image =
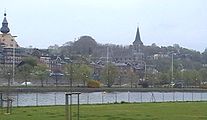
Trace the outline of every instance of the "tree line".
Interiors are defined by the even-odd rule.
[[[63,79],[68,81],[68,84],[72,83],[81,84],[84,86],[87,86],[87,82],[91,80],[95,80],[99,81],[103,86],[110,87],[114,85],[121,86],[126,84],[130,87],[138,87],[142,81],[140,79],[141,75],[134,72],[134,70],[130,67],[124,70],[119,68],[111,63],[118,62],[116,58],[125,58],[134,56],[132,55],[133,46],[131,45],[126,46],[110,44],[100,44],[95,41],[96,40],[89,36],[82,36],[76,41],[72,42],[68,42],[61,46],[55,45],[50,47],[46,50],[40,50],[39,49],[40,53],[36,53],[31,55],[31,57],[24,58],[20,65],[16,66],[16,78],[26,81],[39,80],[42,86],[53,78],[50,74],[52,71],[44,64],[38,61],[38,59],[34,56],[41,56],[44,52],[50,56],[63,56],[71,58],[71,59],[80,62],[74,63],[69,63],[65,64],[61,72],[65,75],[57,79]],[[203,53],[185,48],[181,47],[177,44],[175,44],[172,46],[158,46],[154,43],[148,46],[143,46],[142,51],[144,54],[143,62],[145,60],[147,68],[144,80],[146,81],[140,85],[153,86],[159,86],[172,83],[170,82],[181,82],[187,86],[198,86],[206,82],[207,82],[207,48]],[[100,72],[96,77],[94,74],[94,67],[89,63],[93,62],[95,63],[99,62],[100,58],[106,58],[107,53],[107,48],[109,48],[109,64],[103,64]],[[1,76],[6,79],[8,78],[8,70],[11,74],[11,68],[2,72],[1,71]],[[172,60],[173,62],[173,71],[172,68]],[[155,59],[155,55],[159,56]]]

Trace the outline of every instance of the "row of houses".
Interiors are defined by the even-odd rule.
[[[76,65],[77,61],[65,56],[57,55],[52,55],[47,51],[49,50],[41,50],[29,48],[23,48],[19,46],[15,39],[18,36],[13,36],[10,32],[10,31],[6,17],[6,13],[5,12],[4,17],[0,31],[1,31],[0,38],[0,62],[1,68],[5,69],[5,68],[9,67],[11,68],[19,64],[20,64],[24,57],[31,56],[35,56],[39,58],[39,61],[47,65],[51,72],[53,72],[58,69],[58,70],[62,71],[64,65],[68,63],[72,62]],[[101,57],[94,60],[88,60],[88,64],[95,69],[93,75],[97,80],[100,75],[100,72],[102,68],[106,65],[109,60],[110,59],[106,57],[111,57],[111,61],[110,62],[113,64],[124,73],[124,71],[131,69],[135,72],[140,75],[142,79],[144,78],[144,74],[146,74],[147,69],[149,70],[153,68],[148,65],[147,65],[144,59],[143,44],[141,40],[139,29],[138,27],[135,39],[132,46],[132,52],[128,59],[123,59],[127,57],[126,56],[120,57],[106,56]],[[155,60],[156,59],[161,56],[157,55],[154,55]],[[81,56],[76,55],[80,58]]]
[[[9,25],[8,27],[8,22],[6,17],[6,13],[4,13],[4,17],[1,28],[0,29],[1,32],[0,37],[0,71],[11,69],[9,70],[13,69],[11,68],[15,69],[15,65],[16,66],[21,63],[24,58],[30,56],[35,56],[40,57],[40,61],[41,61],[49,66],[48,67],[52,69],[55,66],[57,66],[57,63],[63,59],[58,56],[48,56],[48,54],[46,54],[45,53],[45,51],[41,51],[37,49],[28,48],[24,48],[19,46],[15,39],[18,36],[13,36],[10,32]],[[63,64],[62,61],[61,64]]]

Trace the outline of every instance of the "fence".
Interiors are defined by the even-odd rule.
[[[207,99],[207,92],[113,92],[109,93],[103,92],[93,92],[91,93],[84,93],[80,94],[80,104],[99,104],[108,103],[129,102],[168,102],[173,101],[171,102],[178,101],[206,101]],[[48,92],[46,93],[11,93],[9,97],[13,100],[13,106],[34,106],[53,105],[64,105],[65,103],[65,93],[63,92]],[[74,103],[77,103],[77,99],[75,95],[73,98]],[[6,94],[3,94],[3,99],[7,97]]]

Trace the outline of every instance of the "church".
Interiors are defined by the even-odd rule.
[[[0,42],[2,47],[7,48],[18,48],[19,46],[15,40],[15,37],[17,36],[13,36],[9,33],[10,31],[10,30],[8,26],[7,18],[6,17],[6,13],[4,13],[4,18],[2,24],[2,26],[0,30],[2,34],[0,34]]]
[[[9,25],[8,27],[8,22],[6,16],[8,14],[4,13],[4,16],[1,28],[0,29],[1,32],[0,37],[0,65],[4,67],[1,67],[5,69],[8,67],[10,68],[15,66],[15,65],[20,63],[22,59],[23,51],[15,40],[16,39],[14,38],[18,36],[14,36],[10,33]]]

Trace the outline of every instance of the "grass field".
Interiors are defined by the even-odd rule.
[[[129,104],[118,104],[96,105],[81,105],[80,108],[80,120],[207,120],[207,102],[187,102],[181,103],[183,102],[177,103],[145,103],[137,104],[139,103]],[[13,108],[12,114],[10,115],[3,114],[1,110],[0,116],[0,120],[65,120],[65,107],[63,106],[48,106],[46,107],[25,107]],[[77,120],[77,116],[76,112],[77,106],[73,106],[73,120]]]

